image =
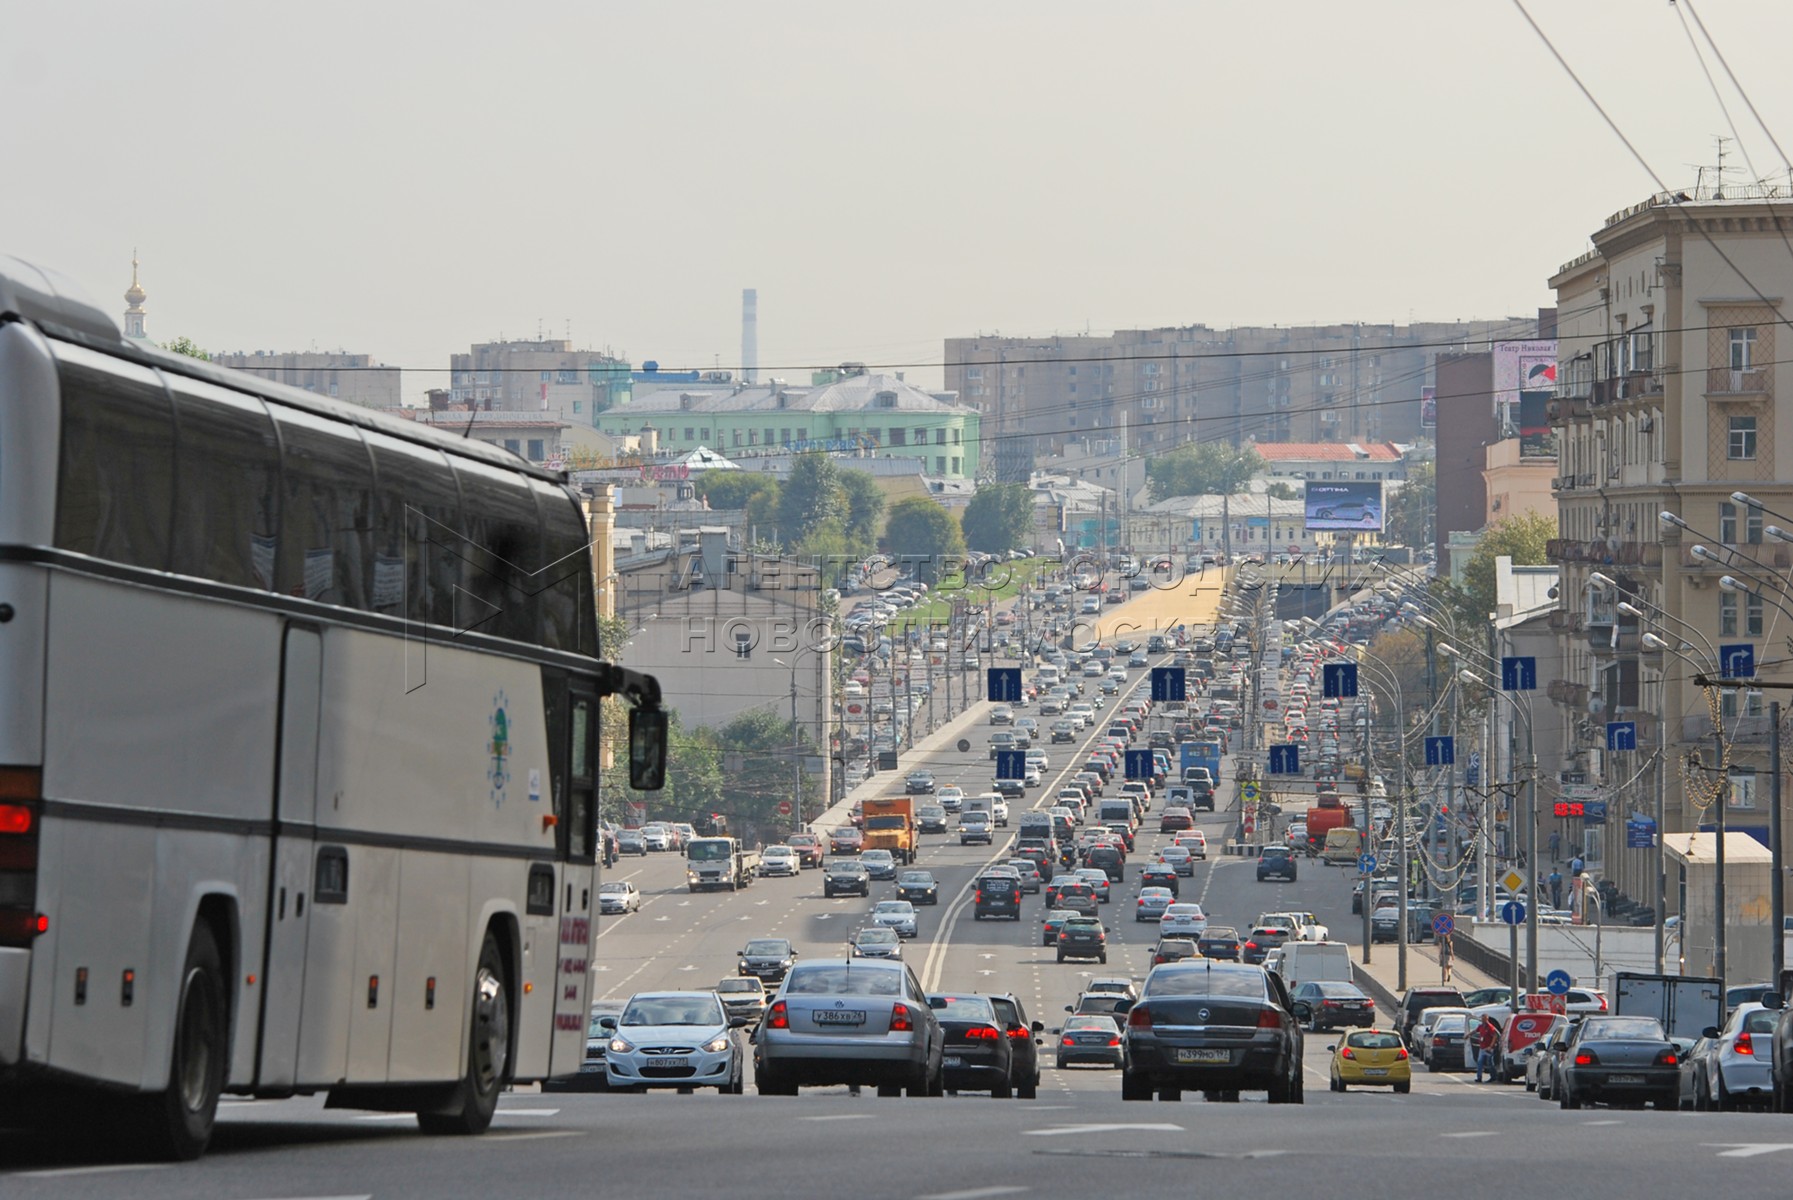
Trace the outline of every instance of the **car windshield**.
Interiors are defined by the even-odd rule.
[[[1263,1000],[1266,996],[1265,973],[1254,968],[1218,967],[1205,962],[1196,965],[1160,966],[1148,977],[1145,992],[1147,998],[1179,995],[1206,996]]]
[[[1372,1031],[1351,1033],[1346,1039],[1346,1044],[1353,1047],[1367,1049],[1396,1049],[1402,1045],[1400,1037],[1394,1033]]]
[[[747,978],[734,978],[720,980],[715,989],[720,993],[759,993],[763,991],[763,986],[757,979]]]
[[[894,931],[882,928],[868,928],[857,935],[856,942],[862,945],[871,944],[888,944],[896,941],[899,937]]]
[[[715,995],[696,996],[652,996],[632,998],[619,1021],[622,1026],[709,1026],[727,1023]]]
[[[783,956],[789,952],[789,943],[781,940],[771,939],[755,939],[748,942],[745,947],[744,953],[749,956]]]
[[[934,881],[932,875],[925,871],[906,871],[900,875],[899,882],[903,884],[916,885],[931,885]]]
[[[996,1018],[993,1006],[986,997],[948,994],[930,996],[930,1005],[939,1015],[942,1020],[986,1022],[994,1023]]]
[[[1328,982],[1324,981],[1314,984],[1320,995],[1338,997],[1360,997],[1364,994],[1355,985],[1344,982]]]
[[[902,977],[899,971],[868,966],[854,966],[839,964],[810,964],[796,967],[783,987],[785,995],[851,995],[898,996],[902,994]]]
[[[880,901],[873,910],[875,914],[899,914],[908,915],[913,914],[914,910],[912,904],[906,901]]]
[[[865,826],[866,830],[899,830],[905,828],[907,824],[907,818],[900,815],[885,815],[866,818]]]
[[[1642,1017],[1610,1017],[1586,1020],[1582,1033],[1582,1040],[1607,1039],[1666,1040],[1661,1024],[1656,1018]]]
[[[1099,918],[1077,915],[1067,919],[1066,926],[1086,929],[1101,929]]]
[[[600,894],[627,894],[631,885],[624,883],[607,883],[600,886],[599,890]]]
[[[892,861],[892,856],[889,851],[881,850],[871,850],[863,853],[860,857],[863,863],[877,863],[882,864]]]
[[[1069,1033],[1086,1030],[1113,1034],[1119,1032],[1119,1024],[1113,1017],[1099,1014],[1084,1014],[1068,1017],[1063,1026],[1064,1032]]]
[[[1212,940],[1236,939],[1238,935],[1236,929],[1229,927],[1216,927],[1210,926],[1206,936]]]
[[[614,1030],[618,1018],[616,1013],[612,1012],[592,1013],[588,1029],[588,1036],[607,1035]]]

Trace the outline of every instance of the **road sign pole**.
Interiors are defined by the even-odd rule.
[[[1770,767],[1771,777],[1770,838],[1771,864],[1771,927],[1773,931],[1772,979],[1779,988],[1786,965],[1785,942],[1785,903],[1781,800],[1781,704],[1777,699],[1769,704]]]

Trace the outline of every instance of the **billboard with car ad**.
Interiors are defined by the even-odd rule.
[[[1310,531],[1379,531],[1383,529],[1383,481],[1310,481],[1305,482],[1305,527]]]

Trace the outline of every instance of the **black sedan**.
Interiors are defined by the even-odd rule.
[[[1659,1110],[1679,1107],[1679,1054],[1655,1018],[1635,1016],[1589,1016],[1584,1018],[1567,1043],[1553,1079],[1553,1090],[1562,1109],[1580,1109],[1585,1103],[1652,1101]]]
[[[1226,926],[1210,926],[1197,940],[1199,953],[1203,958],[1227,961],[1238,961],[1241,955],[1242,941],[1235,928]]]
[[[943,1067],[945,1087],[948,1092],[963,1090],[989,1091],[994,1099],[1010,1098],[1013,1093],[1013,1054],[1007,1034],[991,1000],[985,996],[963,993],[929,995],[929,1001],[943,1032]]]
[[[1197,960],[1154,966],[1146,978],[1140,1000],[1127,1006],[1123,1053],[1122,1100],[1178,1100],[1185,1088],[1202,1090],[1210,1100],[1236,1100],[1240,1090],[1265,1090],[1271,1104],[1303,1103],[1302,1034],[1290,1011],[1288,995],[1279,978],[1256,966]]]
[[[938,905],[939,901],[938,884],[931,872],[926,870],[907,870],[899,874],[897,881],[897,898],[916,904]]]
[[[935,790],[935,780],[932,772],[927,770],[918,770],[908,774],[905,778],[905,794],[932,794]]]
[[[856,860],[835,860],[828,863],[824,869],[824,896],[829,899],[838,895],[853,894],[869,897],[871,877],[866,867]]]
[[[1339,981],[1310,981],[1299,985],[1291,990],[1292,1013],[1315,1032],[1337,1028],[1369,1028],[1375,1024],[1375,1006],[1373,1000],[1354,983]]]
[[[1061,1070],[1074,1063],[1097,1063],[1104,1066],[1118,1068],[1122,1066],[1121,1032],[1116,1018],[1098,1014],[1085,1014],[1068,1017],[1061,1030],[1056,1054],[1057,1066]]]
[[[1016,1097],[1024,1100],[1036,1098],[1040,1076],[1039,1057],[1040,1035],[1046,1029],[1041,1021],[1029,1021],[1020,997],[1013,994],[997,994],[988,997],[1005,1029],[1011,1052],[1011,1080]]]

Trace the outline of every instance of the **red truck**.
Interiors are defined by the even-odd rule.
[[[1322,792],[1317,799],[1317,805],[1308,809],[1306,821],[1308,847],[1314,851],[1325,845],[1327,834],[1333,829],[1345,827],[1349,822],[1351,816],[1336,793]]]

